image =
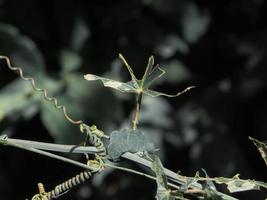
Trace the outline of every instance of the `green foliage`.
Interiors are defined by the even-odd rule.
[[[105,78],[91,74],[88,74],[84,76],[85,79],[89,81],[93,81],[98,80],[102,81],[105,87],[110,87],[114,89],[118,90],[122,92],[134,93],[138,94],[142,93],[148,95],[152,97],[164,96],[171,97],[176,97],[189,90],[195,86],[188,87],[185,90],[174,95],[171,95],[156,91],[148,89],[152,84],[152,83],[158,79],[164,74],[165,74],[165,71],[161,69],[158,65],[154,66],[154,58],[153,56],[149,57],[148,63],[144,74],[141,80],[138,80],[135,76],[132,69],[127,62],[124,57],[120,54],[119,53],[119,57],[123,62],[131,76],[131,81],[125,83]]]
[[[1,54],[9,56],[14,64],[14,65],[22,67],[24,72],[32,76],[38,76],[44,74],[45,64],[44,59],[40,51],[36,45],[33,41],[33,40],[26,36],[21,34],[17,28],[13,26],[8,24],[0,23],[0,45],[1,43],[0,50]],[[45,82],[45,80],[42,81]]]
[[[104,109],[100,109],[96,117],[94,110],[90,109],[86,111],[81,108],[87,106],[89,101],[93,107],[99,107],[104,104],[103,95],[110,99],[114,98],[111,93],[99,89],[92,83],[89,87],[85,80],[81,80],[82,75],[76,71],[80,67],[81,61],[76,53],[72,51],[63,51],[60,61],[64,66],[59,73],[61,79],[57,80],[45,72],[45,65],[41,54],[38,48],[30,38],[20,34],[16,28],[10,25],[0,24],[0,36],[3,41],[0,48],[1,52],[11,57],[11,66],[21,66],[25,78],[34,77],[36,88],[43,88],[47,89],[47,97],[57,96],[58,105],[66,105],[67,109],[74,118],[92,118],[98,120],[100,117],[102,121],[101,126],[105,126],[110,124],[110,119],[104,115],[113,116],[114,121],[121,117],[120,105],[114,100],[113,108],[117,108],[115,113],[108,105],[101,107]],[[17,78],[0,89],[0,122],[3,121],[7,122],[22,119],[30,120],[39,112],[44,125],[56,142],[63,143],[76,143],[82,139],[82,135],[78,134],[78,129],[66,121],[64,116],[60,110],[57,110],[50,106],[54,104],[43,99],[44,93],[34,91],[28,82]],[[1,58],[1,70],[5,69],[6,65]],[[95,92],[101,95],[95,97]],[[11,72],[5,70],[8,74]]]
[[[167,184],[167,178],[164,172],[164,169],[159,157],[155,155],[151,167],[154,172],[156,175],[157,191],[156,196],[155,196],[157,200],[172,200],[176,199],[185,200],[187,199],[183,197],[182,193],[181,193],[177,191],[173,191],[170,189],[169,188]]]
[[[219,184],[225,184],[227,185],[227,189],[232,193],[236,192],[240,192],[250,190],[260,190],[261,187],[267,189],[267,183],[262,182],[253,180],[243,180],[239,178],[239,175],[237,175],[232,178],[225,178],[223,177],[213,178],[214,181]]]
[[[192,183],[203,182],[204,180],[204,189],[207,189],[211,191],[215,191],[217,190],[214,184],[214,183],[221,184],[225,184],[230,193],[240,192],[252,190],[260,190],[260,188],[264,188],[267,189],[267,183],[262,182],[248,179],[240,179],[238,174],[231,178],[219,177],[210,178],[209,176],[203,177],[199,176],[199,175],[198,171],[194,177],[185,177],[187,181],[185,185],[183,185],[183,190],[185,191],[189,188]],[[212,193],[216,196],[218,194]]]
[[[50,102],[43,101],[41,105],[41,119],[43,123],[53,138],[55,138],[58,143],[67,144],[76,144],[83,140],[83,135],[79,134],[77,126],[75,126],[67,121],[66,120],[61,110],[58,110],[53,107]],[[73,116],[82,116],[82,113],[78,106],[72,100],[67,97],[62,96],[62,98],[59,98],[59,101],[68,108],[68,112]],[[77,135],[75,136],[72,135]]]
[[[154,171],[156,175],[157,189],[156,199],[159,200],[174,200],[175,198],[170,194],[170,190],[168,190],[167,181],[167,179],[164,173],[163,166],[160,160],[156,155],[155,157],[152,166],[152,170]]]
[[[215,2],[164,0],[121,1],[115,2],[73,1],[61,2],[12,1],[2,0],[0,8],[1,27],[0,34],[0,54],[9,55],[14,66],[22,67],[26,75],[34,76],[39,87],[48,89],[50,96],[56,96],[61,104],[65,105],[71,116],[97,125],[108,133],[114,130],[118,130],[128,122],[131,114],[131,105],[127,102],[129,95],[114,93],[81,79],[83,73],[88,72],[119,81],[123,80],[124,74],[120,70],[121,64],[114,56],[115,51],[128,52],[129,60],[136,65],[135,72],[141,75],[143,57],[153,53],[166,71],[164,79],[158,79],[150,85],[156,88],[156,84],[162,83],[160,90],[167,91],[193,83],[199,88],[194,94],[172,101],[153,98],[144,98],[138,127],[160,150],[161,158],[168,167],[182,171],[186,174],[190,174],[198,168],[203,167],[215,175],[230,177],[237,172],[266,180],[266,167],[249,145],[244,145],[248,135],[266,140],[266,74],[266,28],[263,24],[266,14],[266,1],[241,1]],[[61,143],[75,143],[81,138],[77,127],[71,128],[72,125],[65,121],[61,112],[54,109],[46,102],[38,102],[43,97],[32,92],[31,87],[26,83],[18,79],[6,69],[5,64],[1,60],[0,73],[0,132],[10,136],[28,138],[34,135],[34,139],[43,141],[49,138]],[[137,178],[129,180],[129,176],[118,179],[108,173],[99,173],[100,178],[92,182],[93,187],[98,189],[86,193],[87,188],[82,188],[75,193],[69,192],[69,199],[94,198],[105,199],[109,198],[124,199],[150,199],[149,184]],[[58,176],[57,165],[38,166],[38,160],[31,165],[32,169],[26,164],[24,156],[19,156],[19,161],[1,150],[0,178],[4,184],[0,184],[1,199],[17,199],[11,191],[17,190],[19,197],[29,190],[30,178],[28,174],[21,174],[20,171],[29,170],[37,174],[42,167],[42,174],[50,173],[52,177]],[[236,193],[236,198],[247,199],[265,199],[264,191]],[[264,158],[266,147],[260,140],[257,146]],[[112,188],[112,192],[104,194],[103,188]],[[21,178],[12,180],[8,174]],[[133,189],[137,184],[139,188],[139,194]],[[12,186],[20,185],[20,191]],[[6,163],[13,167],[5,167]]]

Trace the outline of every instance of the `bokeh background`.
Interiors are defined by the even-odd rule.
[[[117,92],[103,87],[101,83],[87,81],[83,79],[83,74],[92,73],[127,82],[130,78],[118,57],[118,53],[123,53],[139,78],[143,73],[149,56],[154,54],[156,62],[166,71],[166,76],[155,85],[154,89],[172,94],[188,86],[195,85],[195,89],[177,98],[144,98],[140,127],[161,151],[159,153],[166,167],[188,176],[194,176],[195,172],[203,168],[212,176],[222,176],[231,177],[240,172],[241,177],[267,181],[266,167],[257,150],[249,140],[248,135],[266,141],[267,125],[267,55],[267,2],[263,0],[223,0],[219,1],[179,0],[78,1],[0,0],[0,54],[9,56],[14,66],[22,66],[26,75],[35,77],[38,86],[48,89],[50,95],[57,96],[61,104],[65,104],[72,118],[82,119],[89,124],[95,124],[107,133],[130,125],[134,104],[134,96]],[[34,93],[28,83],[24,82],[1,61],[0,66],[0,132],[10,137],[66,144],[79,144],[84,139],[76,127],[65,121],[61,112],[56,110],[48,103],[42,100],[41,96]],[[19,200],[29,198],[37,192],[36,184],[41,181],[49,189],[82,170],[74,166],[28,152],[8,147],[0,147],[0,200]],[[117,171],[108,171],[94,177],[90,182],[71,191],[59,199],[154,199],[156,184],[141,177]],[[241,199],[262,199],[267,196],[265,192],[253,191],[234,195]],[[140,168],[132,163],[123,161],[129,167]],[[71,157],[80,161],[85,159],[76,155]]]

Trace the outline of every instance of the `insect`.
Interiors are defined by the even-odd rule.
[[[65,105],[58,105],[58,100],[54,97],[49,97],[47,90],[42,88],[38,88],[35,83],[35,79],[31,77],[25,77],[21,68],[12,66],[10,61],[8,57],[0,55],[0,59],[5,60],[7,65],[10,70],[17,72],[22,80],[30,82],[31,86],[36,92],[40,92],[43,94],[43,98],[47,101],[52,102],[55,108],[62,111],[66,119],[71,123],[76,125],[80,125],[81,132],[86,133],[86,140],[88,139],[89,142],[96,147],[98,151],[95,155],[95,160],[88,160],[87,164],[91,166],[96,166],[97,170],[93,171],[86,171],[82,172],[74,177],[56,186],[53,190],[49,192],[45,192],[43,184],[39,183],[38,186],[39,190],[39,194],[34,195],[31,200],[49,200],[58,197],[66,192],[75,186],[80,184],[84,182],[91,177],[92,173],[99,171],[104,168],[104,164],[107,156],[106,149],[102,140],[100,139],[103,137],[107,137],[104,132],[98,129],[95,125],[91,126],[84,124],[82,120],[74,120],[68,116]],[[1,138],[0,142],[4,142],[5,137]]]
[[[91,126],[89,126],[83,123],[80,126],[81,133],[82,132],[86,134],[86,138],[85,141],[88,139],[89,142],[96,147],[98,151],[95,155],[96,160],[89,160],[88,164],[92,164],[96,162],[98,162],[99,166],[99,170],[100,169],[104,167],[104,163],[106,159],[107,156],[106,149],[102,140],[100,139],[103,137],[107,137],[104,133],[104,132],[98,129],[95,125]]]

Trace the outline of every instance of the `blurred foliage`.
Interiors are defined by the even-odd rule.
[[[26,76],[32,76],[36,79],[37,85],[48,89],[49,95],[58,97],[60,104],[66,105],[68,111],[73,118],[81,119],[90,125],[95,124],[107,133],[130,125],[134,102],[134,97],[108,90],[96,83],[88,82],[82,78],[86,74],[96,74],[123,82],[129,80],[128,74],[122,68],[116,54],[121,51],[132,65],[139,79],[145,70],[144,64],[151,53],[166,72],[165,79],[157,82],[155,89],[171,94],[195,84],[197,88],[176,99],[159,99],[144,98],[143,110],[141,114],[140,128],[160,150],[161,157],[164,158],[164,165],[174,170],[179,170],[189,177],[203,166],[212,177],[221,176],[231,177],[238,172],[244,177],[267,182],[266,167],[247,136],[252,136],[262,141],[266,140],[267,122],[266,90],[267,64],[266,16],[267,2],[262,0],[212,1],[185,0],[95,1],[36,1],[0,0],[0,54],[9,56],[14,66],[22,67]],[[64,120],[61,112],[56,110],[31,89],[30,84],[23,82],[0,61],[0,131],[12,137],[25,138],[34,140],[77,144],[83,140],[77,129]],[[0,191],[2,199],[25,199],[29,193],[35,194],[34,188],[37,182],[45,180],[45,185],[52,186],[69,176],[76,173],[77,169],[38,156],[10,150],[0,150]],[[153,199],[155,195],[153,187],[141,178],[116,173],[99,174],[92,182],[76,192],[67,193],[63,198],[76,199]],[[246,192],[236,196],[241,199],[263,199],[263,192]]]

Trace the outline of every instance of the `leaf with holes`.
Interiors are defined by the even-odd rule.
[[[192,86],[187,88],[183,91],[176,94],[172,95],[167,94],[148,89],[152,84],[154,82],[160,78],[164,73],[165,75],[165,71],[159,67],[159,65],[154,66],[154,58],[153,56],[149,57],[148,63],[144,74],[141,80],[138,80],[135,76],[132,69],[127,62],[124,57],[120,54],[119,53],[119,57],[123,62],[131,76],[131,81],[125,83],[118,81],[91,74],[88,74],[84,76],[85,79],[89,81],[93,81],[100,80],[103,84],[106,87],[110,87],[114,89],[118,90],[122,92],[135,93],[140,94],[138,93],[143,93],[149,96],[154,97],[160,96],[175,97],[180,95],[193,88],[195,86]]]
[[[154,152],[154,146],[153,144],[149,142],[144,133],[139,130],[125,129],[124,129],[120,131],[113,131],[110,136],[110,143],[107,150],[108,152],[109,157],[114,160],[119,160],[119,158],[123,153],[128,152],[134,153],[141,152]]]
[[[241,179],[239,178],[239,174],[238,174],[232,178],[226,178],[222,177],[214,178],[212,179],[218,184],[226,184],[227,186],[227,188],[231,193],[238,192],[246,191],[251,190],[260,190],[261,187],[267,189],[267,183],[262,182],[253,180],[246,179],[248,180]]]

